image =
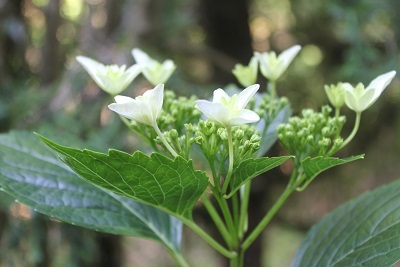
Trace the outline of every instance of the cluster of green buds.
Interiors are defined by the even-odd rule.
[[[306,109],[302,111],[301,117],[295,116],[289,119],[288,123],[282,124],[277,127],[278,137],[282,144],[288,152],[296,157],[294,162],[300,162],[307,157],[325,156],[329,156],[336,152],[343,145],[343,140],[340,135],[341,131],[346,120],[345,116],[330,116],[332,109],[328,106],[323,106],[320,112],[316,112],[310,109]]]
[[[203,121],[201,119],[197,126],[190,125],[191,128],[195,133],[193,140],[201,149],[207,160],[215,160],[219,163],[223,164],[226,160],[228,156],[228,142],[229,134],[226,128],[210,120]],[[235,165],[241,164],[240,162],[253,156],[256,151],[260,148],[261,137],[259,136],[255,127],[251,125],[241,125],[239,126],[234,126],[231,130]]]

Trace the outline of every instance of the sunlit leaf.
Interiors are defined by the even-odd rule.
[[[54,150],[63,155],[63,160],[75,171],[82,177],[96,185],[107,189],[113,192],[153,206],[176,216],[191,219],[192,211],[193,207],[208,186],[208,178],[204,172],[198,171],[193,168],[193,163],[179,156],[173,160],[159,153],[153,153],[149,156],[137,150],[133,155],[121,151],[110,149],[108,155],[88,150],[81,150],[59,145],[39,135],[41,140]]]
[[[270,170],[282,164],[287,160],[293,156],[282,156],[280,157],[272,157],[270,158],[266,157],[253,159],[249,159],[242,161],[236,169],[234,178],[233,183],[232,191],[229,193],[228,197],[230,197],[244,184],[257,176]]]
[[[341,165],[350,162],[360,159],[364,159],[364,154],[360,155],[359,155],[346,158],[342,159],[338,158],[318,156],[318,157],[311,158],[309,157],[305,159],[301,162],[301,165],[305,175],[306,175],[306,180],[309,181],[313,180],[317,175],[326,170],[335,166]]]
[[[162,243],[174,251],[180,251],[182,223],[177,219],[153,207],[135,201],[129,198],[121,196],[95,186],[78,177],[72,170],[57,158],[56,154],[40,142],[32,133],[12,132],[13,133],[0,135],[0,184],[1,190],[9,194],[19,201],[33,208],[39,212],[66,222],[94,230],[121,235],[129,235],[152,239]]]

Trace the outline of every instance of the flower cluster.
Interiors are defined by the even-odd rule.
[[[343,142],[343,140],[340,135],[343,126],[346,120],[344,116],[335,117],[331,117],[330,114],[332,110],[329,106],[323,106],[320,112],[316,112],[310,109],[306,109],[302,111],[301,117],[295,116],[289,119],[288,123],[277,126],[278,137],[282,144],[289,153],[296,156],[295,161],[300,162],[307,157],[324,156],[330,156],[340,148]]]
[[[221,88],[214,91],[212,101],[184,97],[176,98],[174,93],[168,91],[164,97],[164,84],[172,74],[176,67],[172,60],[167,60],[162,63],[155,60],[138,48],[132,49],[132,54],[137,63],[127,69],[123,66],[112,65],[106,66],[87,57],[80,56],[76,58],[100,87],[113,96],[116,102],[109,105],[109,109],[117,113],[129,122],[129,126],[138,132],[143,131],[144,127],[137,127],[137,124],[143,124],[149,129],[154,129],[155,134],[141,133],[149,136],[154,148],[159,144],[175,156],[181,155],[188,159],[192,144],[197,143],[209,159],[219,154],[223,163],[229,153],[230,171],[233,167],[232,161],[237,162],[252,155],[260,148],[261,140],[269,126],[277,115],[288,103],[287,98],[278,98],[273,93],[255,97],[260,86],[255,83],[259,66],[262,74],[273,84],[278,80],[301,49],[297,44],[278,55],[274,52],[255,53],[248,66],[236,65],[233,73],[242,85],[247,86],[244,90],[230,95]],[[331,108],[325,105],[320,112],[304,109],[301,117],[291,117],[288,122],[277,127],[278,137],[284,147],[300,161],[309,156],[330,156],[351,141],[358,129],[361,113],[375,102],[397,73],[392,71],[376,77],[366,88],[360,83],[354,87],[348,83],[338,83],[324,88],[330,102],[336,111],[335,116],[330,116]],[[156,87],[135,98],[119,95],[140,72]],[[340,134],[346,118],[340,115],[340,109],[345,104],[357,114],[355,126],[350,136],[344,141]],[[259,122],[257,127],[261,127],[261,137],[257,134],[254,126],[248,127],[244,125]],[[201,113],[209,120],[200,120]]]
[[[127,69],[125,65],[120,66],[116,65],[105,65],[90,58],[82,56],[78,56],[76,59],[85,69],[100,88],[112,96],[116,96],[126,89],[133,80],[141,73],[145,76],[148,81],[155,86],[159,84],[163,84],[170,78],[176,67],[173,61],[168,59],[161,64],[146,54],[146,53],[139,49],[136,48],[132,50],[132,55],[137,63]]]

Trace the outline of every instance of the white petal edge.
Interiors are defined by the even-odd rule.
[[[253,111],[246,109],[242,109],[236,117],[229,120],[230,125],[234,126],[249,123],[253,123],[259,121],[260,119],[259,115]]]
[[[230,97],[228,95],[223,89],[219,88],[213,92],[213,103],[221,103],[221,99],[229,99]]]
[[[135,99],[134,99],[130,97],[119,95],[115,96],[114,98],[117,104],[122,104],[126,103],[135,102]]]
[[[132,48],[132,55],[137,63],[141,65],[145,65],[152,61],[152,60],[145,52],[138,48],[134,48],[133,50]]]
[[[254,84],[244,89],[238,96],[238,109],[243,109],[247,105],[250,100],[255,94],[259,89],[259,84]]]
[[[384,74],[380,75],[373,80],[371,82],[367,87],[366,90],[368,90],[375,89],[374,102],[378,98],[383,91],[390,83],[395,76],[396,75],[396,71],[391,71]]]
[[[231,117],[231,111],[225,106],[219,103],[216,103],[205,100],[197,100],[196,103],[195,107],[201,111],[206,117],[219,123],[226,127],[228,127],[229,126],[228,122]]]

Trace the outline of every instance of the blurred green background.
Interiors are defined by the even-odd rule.
[[[0,0],[0,131],[25,130],[78,138],[103,151],[110,147],[130,151],[138,149],[138,138],[127,133],[121,123],[106,107],[112,100],[94,84],[75,60],[76,55],[85,55],[107,64],[113,63],[130,65],[134,63],[130,53],[132,48],[139,47],[157,59],[173,59],[178,67],[166,87],[184,95],[196,94],[207,98],[211,91],[230,83],[236,83],[231,71],[235,63],[247,64],[254,51],[281,51],[298,43],[304,47],[278,85],[279,94],[289,97],[296,115],[302,108],[316,108],[327,102],[322,86],[340,81],[367,84],[378,75],[391,70],[398,70],[400,35],[400,2],[396,0],[295,0],[164,0]],[[395,79],[378,102],[363,114],[361,128],[354,141],[342,152],[341,156],[366,153],[365,159],[326,172],[303,192],[294,195],[284,207],[259,241],[249,251],[246,266],[289,267],[295,251],[308,229],[324,215],[345,201],[362,193],[399,177],[400,129],[400,78]],[[175,266],[174,262],[160,245],[151,241],[128,237],[119,237],[88,231],[47,218],[1,193],[0,198],[0,266],[114,266]],[[250,205],[253,221],[261,216],[283,189],[287,180],[287,172],[284,167],[269,177],[257,178]],[[225,266],[225,262],[202,241],[185,229],[184,251],[193,266]],[[134,96],[149,85],[139,76],[124,94]],[[206,227],[209,223],[200,206],[196,212],[198,221]],[[345,134],[350,132],[354,117],[350,111],[344,111],[348,118]],[[283,153],[278,144],[269,154]],[[266,83],[259,79],[264,89]]]

